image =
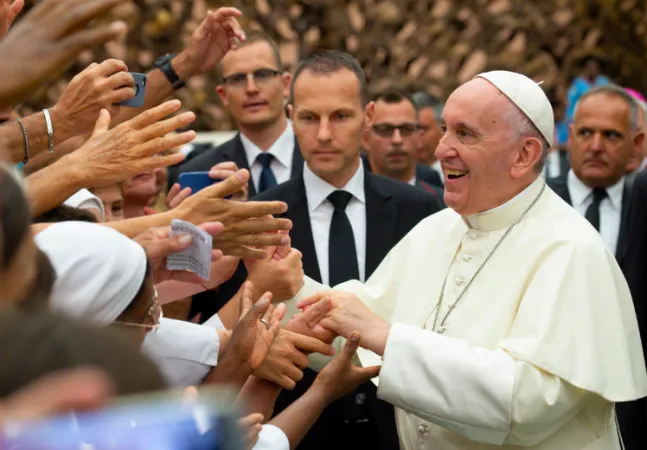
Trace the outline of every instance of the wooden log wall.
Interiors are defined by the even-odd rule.
[[[375,91],[390,88],[413,90],[423,89],[442,97],[480,71],[498,68],[520,71],[544,83],[545,88],[562,93],[576,72],[576,62],[583,54],[592,51],[605,56],[611,63],[606,73],[619,83],[647,93],[647,76],[644,72],[647,49],[647,2],[642,0],[217,0],[133,0],[133,4],[122,8],[115,14],[127,20],[131,31],[122,42],[84,53],[62,79],[36,92],[31,100],[20,108],[23,113],[40,109],[54,102],[69,79],[90,62],[115,57],[127,61],[130,71],[146,71],[159,55],[180,50],[208,8],[216,8],[225,4],[240,8],[246,14],[242,24],[250,28],[263,28],[279,41],[288,68],[293,68],[300,57],[318,49],[333,48],[347,51],[358,58],[365,70],[371,87]],[[198,117],[194,128],[200,131],[230,129],[234,126],[219,105],[215,91],[216,79],[212,73],[195,79],[179,95],[187,109],[195,111]]]

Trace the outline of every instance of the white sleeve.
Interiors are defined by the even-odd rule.
[[[489,350],[470,346],[467,342],[410,326],[396,323],[392,326],[386,347],[379,379],[378,397],[422,418],[473,440],[498,445],[506,444],[531,446],[543,441],[569,421],[594,394],[575,387],[549,373],[541,371],[529,364],[514,359],[503,350]]]
[[[170,385],[174,387],[182,387],[199,385],[217,363],[220,346],[219,336],[215,328],[177,320],[163,318],[160,323],[160,327],[155,331],[147,334],[142,349],[146,353],[151,356]]]
[[[253,450],[290,450],[290,446],[289,441],[285,433],[279,428],[270,424],[264,424],[260,433],[259,434],[259,438],[256,444],[254,445]]]

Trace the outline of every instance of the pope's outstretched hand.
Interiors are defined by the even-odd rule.
[[[383,355],[390,327],[389,323],[373,312],[353,293],[342,291],[329,291],[318,293],[299,302],[298,308],[304,310],[325,299],[329,299],[333,307],[314,329],[315,332],[322,332],[321,328],[331,331],[338,335],[348,339],[355,330],[361,334],[360,346],[378,354]]]

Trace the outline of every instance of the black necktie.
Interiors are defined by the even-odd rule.
[[[267,153],[262,153],[257,156],[256,160],[262,165],[262,170],[260,175],[259,184],[259,194],[277,185],[277,182],[273,172],[270,166],[274,158],[274,155]]]
[[[328,196],[328,199],[334,207],[329,236],[329,285],[334,286],[348,280],[355,279],[359,279],[359,273],[356,250],[353,231],[345,210],[352,196],[349,192],[338,190]]]
[[[608,196],[606,189],[602,188],[595,188],[593,191],[593,200],[587,209],[585,214],[585,218],[594,226],[596,230],[600,231],[600,205],[603,200]]]

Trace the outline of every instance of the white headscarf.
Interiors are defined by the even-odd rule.
[[[52,225],[35,237],[36,243],[49,257],[57,275],[50,302],[52,309],[69,316],[86,319],[102,325],[111,324],[128,307],[140,289],[146,274],[147,258],[144,250],[140,245],[113,229],[97,224],[82,222],[60,222]]]
[[[99,198],[86,189],[82,189],[76,193],[65,201],[64,204],[71,207],[82,209],[97,209],[100,214],[99,221],[104,222],[105,220],[105,212],[104,208],[103,203]]]

